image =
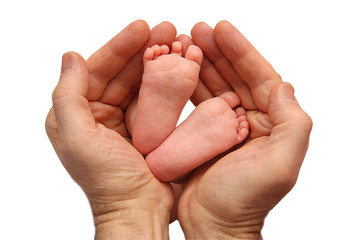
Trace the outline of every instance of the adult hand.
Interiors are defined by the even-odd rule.
[[[158,181],[149,170],[142,155],[131,145],[131,140],[124,122],[124,112],[133,95],[137,90],[142,74],[142,55],[147,46],[155,44],[169,44],[174,41],[176,34],[175,28],[169,23],[164,22],[150,30],[146,22],[138,20],[132,23],[95,53],[85,62],[81,56],[75,53],[67,53],[63,55],[63,60],[60,80],[53,93],[53,104],[46,121],[46,130],[52,144],[62,163],[73,179],[81,186],[88,198],[93,212],[97,239],[167,239],[170,214],[173,203],[173,193],[169,184]]]
[[[282,82],[280,77],[271,66],[244,37],[237,29],[228,22],[224,21],[217,24],[214,30],[204,23],[196,24],[192,31],[193,42],[202,49],[206,57],[204,61],[200,75],[201,81],[192,99],[195,104],[228,91],[234,91],[239,95],[242,105],[247,111],[248,118],[252,131],[248,140],[245,144],[235,147],[224,154],[197,169],[189,178],[179,199],[178,218],[187,239],[261,239],[261,231],[266,215],[291,189],[295,183],[308,146],[310,132],[312,127],[312,121],[300,107],[294,96],[294,90],[290,84]],[[190,39],[183,36],[178,39],[185,43],[190,43]]]

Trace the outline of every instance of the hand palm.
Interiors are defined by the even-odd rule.
[[[303,159],[305,154],[311,122],[307,115],[300,111],[296,102],[291,100],[287,103],[280,99],[278,91],[282,81],[280,77],[271,66],[237,30],[227,22],[220,22],[214,30],[202,22],[193,28],[192,35],[194,42],[204,51],[206,67],[200,74],[202,82],[201,87],[196,90],[192,99],[195,105],[204,100],[204,96],[210,97],[219,95],[227,91],[235,91],[239,95],[242,105],[247,111],[248,120],[251,127],[251,132],[247,142],[230,150],[226,153],[214,159],[198,169],[189,177],[179,201],[179,220],[183,223],[190,220],[194,223],[199,219],[210,219],[209,222],[217,223],[223,227],[256,226],[252,231],[259,231],[267,214],[294,185]],[[284,106],[293,111],[286,116],[282,110]],[[285,145],[283,141],[292,141]],[[302,125],[303,130],[297,126]]]
[[[146,202],[151,201],[159,202],[159,196],[167,196],[162,204],[172,205],[172,192],[169,184],[161,183],[152,175],[143,158],[130,143],[123,112],[133,95],[131,91],[141,78],[142,70],[142,49],[157,43],[169,44],[174,40],[176,32],[174,27],[169,23],[164,22],[155,27],[150,31],[148,25],[143,21],[135,21],[96,52],[85,62],[80,56],[74,53],[63,55],[67,58],[66,65],[76,62],[76,68],[71,71],[62,71],[61,78],[53,94],[53,105],[46,122],[46,128],[50,139],[63,164],[75,181],[79,183],[91,201],[108,203],[116,200],[133,199]]]
[[[269,143],[269,137],[263,136],[249,141],[241,146],[237,146],[230,150],[224,155],[218,157],[195,171],[189,178],[179,202],[179,208],[186,211],[186,206],[189,201],[194,201],[199,204],[214,215],[220,219],[224,216],[232,216],[231,219],[240,219],[249,214],[249,210],[258,212],[255,200],[260,197],[255,195],[260,192],[263,193],[262,189],[256,189],[265,187],[262,181],[263,174],[267,172],[263,168],[262,161],[264,161],[264,153],[266,153]]]
[[[169,186],[156,180],[148,168],[142,155],[132,146],[124,120],[124,115],[121,108],[108,105],[98,102],[91,102],[90,106],[94,117],[97,122],[96,129],[88,139],[91,141],[88,146],[87,153],[89,156],[96,157],[94,166],[100,174],[100,182],[95,179],[94,184],[98,182],[101,184],[100,189],[106,189],[106,194],[115,197],[118,193],[122,193],[119,199],[123,199],[131,196],[124,196],[123,192],[132,196],[141,196],[145,191],[152,194],[154,189],[158,189],[161,194],[169,194]],[[104,195],[104,193],[99,194]]]
[[[74,117],[78,123],[71,120],[73,130],[71,136],[58,134],[58,123],[50,120],[54,114],[51,110],[47,123],[49,136],[53,143],[57,143],[61,142],[61,144],[54,145],[63,164],[73,178],[84,190],[87,195],[97,201],[119,201],[123,199],[141,198],[143,196],[148,196],[148,200],[155,199],[160,195],[168,195],[169,202],[171,202],[172,194],[169,184],[159,182],[152,174],[146,164],[143,157],[131,144],[124,119],[124,115],[122,110],[119,106],[114,106],[97,101],[89,101],[84,97],[78,96],[79,100],[77,113]],[[62,99],[62,91],[67,94],[68,90],[59,86],[56,92],[55,99]]]

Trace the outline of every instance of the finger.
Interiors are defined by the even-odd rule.
[[[143,48],[142,51],[138,52],[128,63],[108,84],[100,100],[104,103],[115,105],[119,105],[126,97],[130,90],[137,82],[141,80],[143,71],[143,54],[146,48],[153,46],[155,44],[161,45],[163,44],[170,45],[174,40],[176,36],[176,29],[170,22],[164,22],[152,28],[150,37],[148,41]]]
[[[222,21],[217,24],[214,30],[214,36],[217,44],[222,52],[231,63],[240,77],[245,81],[250,88],[256,105],[261,110],[267,112],[268,108],[268,97],[272,88],[277,84],[281,82],[281,78],[272,67],[259,53],[241,33],[232,25],[226,21]]]
[[[269,140],[268,151],[269,154],[273,153],[276,158],[268,159],[269,169],[275,168],[279,170],[284,169],[283,173],[279,174],[280,176],[289,175],[289,177],[283,177],[283,179],[296,178],[298,172],[306,153],[309,141],[309,138],[312,127],[312,120],[300,107],[294,96],[294,90],[290,84],[286,83],[281,83],[274,87],[271,92],[269,100],[269,116],[270,120],[273,125]]]
[[[111,129],[118,133],[122,136],[126,138],[130,137],[130,136],[125,125],[124,116],[124,114],[121,108],[119,107],[105,104],[98,101],[94,101],[89,104],[93,116],[95,121],[98,123],[100,123],[106,127],[106,128]]]
[[[269,136],[273,127],[269,119],[269,118],[268,114],[262,111],[258,110],[254,111],[247,111],[246,114],[248,122],[250,126],[250,130],[249,139],[251,140],[264,136]]]
[[[215,96],[213,94],[209,89],[203,82],[201,78],[201,73],[203,66],[205,60],[206,62],[206,58],[204,57],[202,65],[200,71],[200,78],[199,78],[197,86],[194,91],[190,99],[192,103],[196,106],[202,102]],[[182,56],[185,56],[189,46],[194,45],[194,44],[191,38],[186,35],[182,34],[177,37],[176,40],[181,42],[183,46],[182,52]]]
[[[62,69],[59,82],[53,93],[53,104],[54,112],[58,126],[60,136],[73,136],[85,129],[95,129],[95,122],[92,116],[86,96],[89,88],[89,73],[87,69],[86,63],[80,55],[72,52],[64,54],[63,57]]]
[[[228,91],[230,85],[240,98],[243,106],[248,109],[254,109],[256,108],[249,88],[235,70],[230,62],[225,58],[223,54],[219,48],[214,38],[214,30],[209,26],[205,23],[202,22],[195,25],[192,30],[191,33],[194,43],[200,47],[203,51],[205,56],[209,59],[214,67],[207,66],[213,73],[216,69],[219,73],[215,75],[208,75],[201,77],[206,85],[211,85],[222,86],[226,87],[221,93]],[[214,89],[218,91],[218,87]],[[219,82],[215,85],[214,82]],[[210,86],[209,88],[211,91],[212,89]]]
[[[176,41],[178,41],[182,43],[182,56],[185,56],[186,53],[188,48],[190,45],[194,45],[194,44],[191,38],[188,36],[184,34],[182,34],[176,37]]]
[[[191,102],[196,106],[200,104],[202,102],[214,97],[214,96],[212,93],[203,82],[200,78],[195,89],[191,97],[190,98]]]
[[[204,79],[204,82],[206,85],[211,91],[214,96],[219,96],[226,92],[233,92],[234,90],[224,79],[212,63],[206,58],[204,58],[201,68],[200,75],[201,79]]]
[[[138,20],[130,24],[117,35],[101,48],[92,55],[87,61],[88,68],[90,73],[90,88],[87,97],[90,100],[98,100],[101,96],[109,80],[111,80],[127,63],[134,55],[143,48],[150,35],[150,30],[146,22],[141,20]]]

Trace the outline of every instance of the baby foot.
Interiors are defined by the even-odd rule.
[[[159,146],[175,128],[182,110],[192,94],[197,84],[202,60],[202,51],[196,45],[190,45],[184,57],[181,56],[182,52],[182,43],[176,41],[172,43],[171,52],[168,46],[164,45],[155,45],[145,51],[143,58],[144,64],[144,72],[140,89],[135,119],[132,132],[134,146],[140,152],[145,155],[149,153]]]
[[[220,96],[205,101],[197,106],[187,119],[175,129],[167,139],[156,149],[147,156],[145,160],[153,173],[157,178],[163,181],[168,181],[173,180],[185,174],[241,142],[246,138],[249,132],[249,125],[243,108],[239,107],[234,110],[232,109],[240,104],[240,100],[236,94],[228,92]]]

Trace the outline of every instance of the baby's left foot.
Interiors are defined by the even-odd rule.
[[[174,130],[172,134],[156,149],[147,156],[145,160],[153,173],[157,178],[163,181],[171,181],[185,174],[241,142],[246,138],[249,132],[249,125],[243,108],[239,107],[234,110],[232,109],[241,103],[236,93],[229,92],[222,95],[205,101],[197,106],[188,118]]]

